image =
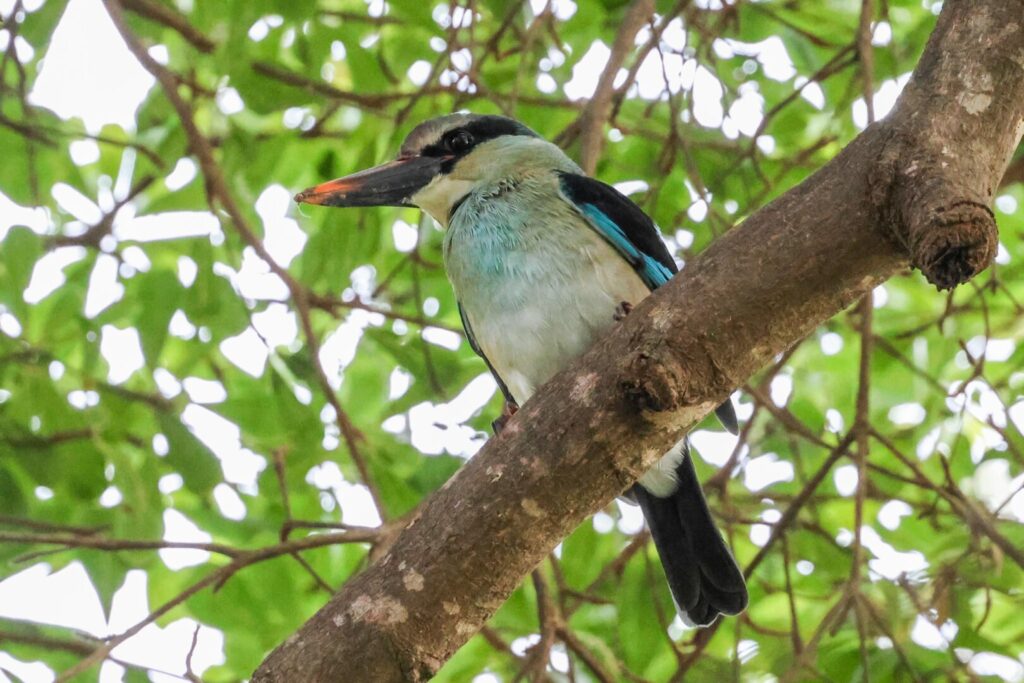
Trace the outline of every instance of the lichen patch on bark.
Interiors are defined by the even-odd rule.
[[[423,590],[424,584],[424,577],[414,569],[410,568],[404,573],[402,578],[403,584],[407,590],[414,591],[419,591]]]

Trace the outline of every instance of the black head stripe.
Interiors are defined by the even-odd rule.
[[[534,131],[517,121],[506,117],[494,115],[466,117],[465,123],[445,130],[437,140],[423,147],[419,152],[422,156],[452,156],[457,159],[470,152],[475,146],[487,141],[508,135],[519,136],[539,137]],[[456,140],[460,144],[453,144]]]
[[[501,116],[491,115],[485,115],[474,119],[464,126],[475,138],[479,142],[507,135],[539,137],[535,132],[523,124],[513,119]]]

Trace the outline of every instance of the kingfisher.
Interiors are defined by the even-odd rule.
[[[334,207],[400,206],[421,208],[442,226],[444,262],[471,349],[483,358],[507,401],[496,429],[546,381],[583,352],[636,304],[675,275],[678,268],[652,220],[623,193],[587,175],[560,149],[518,121],[502,116],[459,113],[427,120],[408,134],[395,160],[300,192],[295,198],[297,202]],[[690,626],[706,626],[720,616],[740,613],[749,601],[744,578],[709,511],[684,437],[624,495],[640,506],[658,552],[679,616]],[[727,430],[736,433],[736,416],[730,400],[715,411]]]

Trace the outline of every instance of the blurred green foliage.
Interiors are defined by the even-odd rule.
[[[217,230],[199,236],[152,240],[123,228],[135,218],[172,212],[210,212],[201,171],[183,185],[167,177],[191,153],[189,137],[158,85],[145,96],[133,131],[114,125],[91,131],[78,119],[64,120],[27,99],[66,3],[51,0],[7,18],[0,94],[0,193],[22,207],[42,207],[44,219],[33,229],[6,220],[0,206],[0,531],[24,532],[26,522],[101,528],[104,538],[161,539],[167,510],[176,509],[212,537],[213,542],[245,548],[275,545],[288,518],[281,491],[287,489],[292,520],[347,524],[339,498],[363,489],[319,490],[310,470],[336,462],[346,481],[363,481],[315,365],[323,360],[388,521],[409,512],[457,469],[483,440],[500,406],[497,396],[436,429],[424,404],[445,404],[486,370],[464,341],[454,350],[439,330],[459,330],[459,316],[441,266],[441,231],[413,210],[288,210],[288,216],[257,212],[258,200],[338,177],[394,156],[402,137],[421,119],[459,109],[510,114],[578,154],[575,123],[585,101],[568,99],[562,87],[586,76],[580,62],[597,40],[611,46],[626,8],[620,0],[553,3],[477,0],[465,11],[458,3],[304,0],[291,2],[126,2],[131,31],[146,45],[160,47],[249,224],[268,234],[273,221],[295,219],[308,240],[287,270],[322,305],[300,308],[281,284],[258,289],[256,254],[214,202]],[[999,189],[1000,263],[951,295],[938,293],[914,273],[889,281],[875,296],[869,423],[884,439],[871,438],[859,607],[829,614],[849,586],[855,502],[848,459],[841,459],[750,577],[751,607],[744,617],[723,622],[709,640],[669,625],[673,610],[651,547],[623,556],[636,532],[612,504],[594,524],[585,524],[540,568],[568,621],[550,659],[550,678],[671,681],[684,670],[695,680],[978,680],[1023,675],[1022,567],[974,523],[959,494],[1014,547],[1024,547],[1023,192],[1019,184]],[[660,3],[654,29],[642,29],[626,64],[609,138],[595,175],[609,183],[644,180],[633,198],[656,219],[682,263],[699,253],[710,241],[830,160],[858,132],[854,114],[862,87],[855,43],[861,2]],[[860,333],[854,312],[837,316],[739,395],[749,422],[736,449],[733,476],[708,491],[743,565],[756,556],[767,535],[855,419]],[[252,565],[159,618],[159,625],[184,617],[223,631],[226,662],[203,673],[204,680],[234,682],[327,600],[312,572],[335,588],[368,561],[366,543],[317,549],[302,553],[310,571],[288,556]],[[535,585],[528,581],[437,677],[442,681],[467,681],[484,671],[511,682],[539,631]],[[172,571],[155,552],[68,549],[41,557],[55,571],[73,560],[84,565],[105,607],[131,568],[147,573],[151,610],[225,562]],[[935,22],[931,3],[894,0],[876,8],[875,91],[895,94],[894,80],[911,70]],[[203,401],[240,431],[240,447],[264,459],[251,483],[230,474],[223,447],[181,421],[195,407],[188,377],[220,384],[224,396]],[[267,363],[248,373],[238,364],[230,339],[279,331],[287,339],[269,347]],[[126,379],[116,369],[129,361],[101,351],[101,341],[115,330],[137,330],[143,361]],[[23,640],[0,641],[0,650],[61,671],[76,656]],[[56,183],[68,186],[97,204],[102,219],[90,226],[50,192]],[[62,283],[39,300],[25,301],[33,272],[56,271],[48,256],[66,254]],[[0,543],[0,580],[25,568],[24,554],[53,546],[11,541]],[[85,315],[90,288],[99,289],[101,268],[116,268],[107,287],[123,288],[123,296],[94,315]],[[241,498],[245,518],[235,520],[215,494],[227,486]],[[96,145],[96,159],[74,163],[69,145],[89,139]],[[11,47],[15,33],[35,50],[27,60]],[[170,221],[186,231],[197,214],[173,213]],[[720,465],[734,443],[701,454]],[[765,485],[767,466],[782,462],[779,480]],[[321,348],[312,355],[303,314]],[[698,457],[702,477],[718,470]],[[252,322],[271,308],[269,327]]]

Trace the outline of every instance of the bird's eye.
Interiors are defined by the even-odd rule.
[[[445,147],[450,151],[457,154],[464,152],[470,149],[474,142],[473,136],[468,132],[464,130],[459,130],[447,135],[445,142]]]

